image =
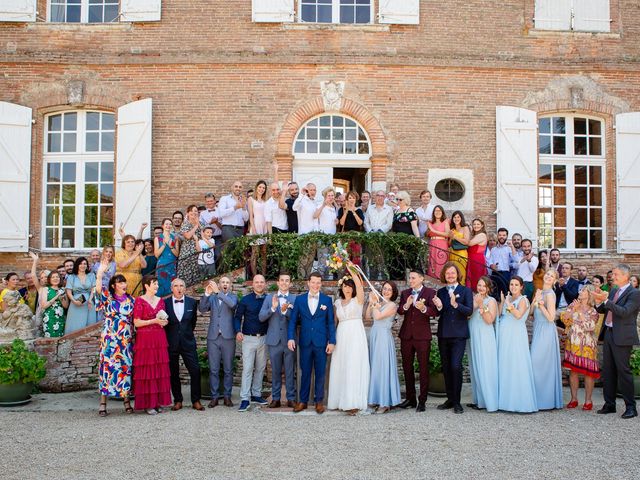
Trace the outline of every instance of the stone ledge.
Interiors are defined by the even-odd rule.
[[[585,37],[603,38],[612,39],[621,39],[621,33],[603,32],[570,31],[552,30],[542,30],[530,29],[525,36],[544,38],[543,37],[555,36],[584,38]]]
[[[389,32],[390,30],[389,25],[377,24],[363,24],[359,25],[345,24],[333,24],[311,23],[286,23],[282,25],[282,30],[293,30],[316,31],[320,30],[331,31],[347,31],[351,32],[355,31],[366,32]]]
[[[26,31],[35,30],[57,31],[84,32],[102,32],[106,30],[111,31],[133,31],[133,24],[129,22],[97,23],[62,23],[40,22],[34,23],[26,23]]]

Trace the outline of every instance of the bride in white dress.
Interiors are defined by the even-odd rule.
[[[362,279],[355,269],[349,264],[349,272],[353,279],[347,279],[342,283],[339,294],[340,298],[335,301],[336,317],[338,321],[335,350],[332,355],[330,370],[328,397],[328,408],[342,410],[354,416],[358,411],[367,409],[368,393],[370,374],[368,347],[363,321],[363,306],[365,297]]]

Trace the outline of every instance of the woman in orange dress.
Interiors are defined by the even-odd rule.
[[[440,279],[440,274],[444,265],[449,259],[448,242],[450,226],[443,208],[440,204],[434,207],[431,221],[427,223],[427,235],[430,239],[429,244],[429,262],[427,270],[427,275]]]

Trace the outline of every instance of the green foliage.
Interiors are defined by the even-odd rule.
[[[344,244],[355,242],[361,245],[369,258],[383,258],[387,267],[397,272],[401,272],[404,278],[404,269],[418,266],[423,267],[428,254],[428,244],[412,235],[374,232],[366,233],[353,231],[332,235],[316,232],[309,233],[304,235],[290,234],[244,236],[232,239],[227,243],[221,264],[221,271],[231,271],[245,266],[250,258],[251,246],[259,237],[267,240],[267,263],[269,267],[266,278],[275,279],[280,271],[286,271],[295,279],[299,279],[299,268],[302,260],[319,246],[328,247],[331,251],[331,245],[339,240]]]
[[[640,348],[636,348],[632,350],[632,351],[630,359],[630,365],[632,373],[635,376],[639,376],[640,378]]]
[[[270,292],[276,292],[278,289],[278,285],[275,283],[273,283],[269,285],[267,289]]]
[[[12,344],[0,348],[0,384],[31,383],[37,383],[45,376],[46,372],[45,366],[46,360],[35,352],[28,350],[23,340],[19,339],[15,339]]]
[[[198,347],[197,350],[197,356],[199,365],[201,370],[201,374],[205,374],[208,375],[209,373],[208,353],[206,347]]]
[[[442,364],[439,349],[438,343],[435,339],[431,341],[431,346],[429,362],[429,370],[430,375],[434,375],[438,373],[442,373]]]

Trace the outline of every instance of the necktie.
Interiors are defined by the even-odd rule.
[[[184,300],[183,299],[179,300],[178,299],[174,299],[174,303],[184,303]]]
[[[611,310],[609,310],[606,317],[605,321],[605,325],[609,327],[613,327],[612,326],[613,315]],[[618,299],[621,292],[622,291],[618,288],[615,293],[613,299],[613,303],[615,303]]]

